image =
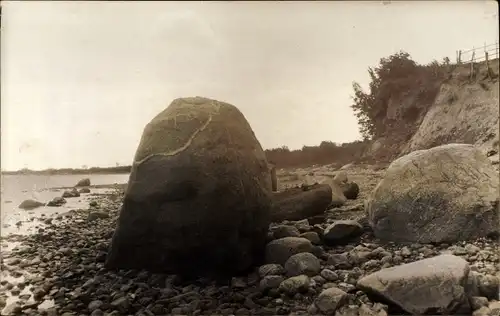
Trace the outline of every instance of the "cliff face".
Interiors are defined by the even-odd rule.
[[[489,73],[485,61],[475,65],[475,76],[470,78],[470,64],[465,65],[451,66],[444,77],[437,79],[430,78],[425,82],[417,82],[419,78],[415,79],[415,86],[407,91],[394,93],[390,96],[385,115],[380,120],[386,127],[386,133],[381,137],[375,139],[365,152],[365,156],[370,156],[378,160],[390,160],[415,150],[424,149],[448,143],[465,143],[478,145],[485,153],[493,149],[498,151],[499,137],[499,59],[491,60]],[[427,85],[426,94],[421,93],[423,84]]]

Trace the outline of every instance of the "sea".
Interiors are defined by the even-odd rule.
[[[87,208],[89,202],[92,198],[92,194],[83,194],[79,197],[66,199],[67,203],[60,207],[50,207],[44,206],[28,211],[17,208],[25,199],[31,199],[46,203],[53,199],[54,197],[61,196],[64,190],[59,188],[74,186],[77,182],[83,178],[89,178],[92,185],[104,185],[123,184],[128,182],[129,174],[120,174],[55,175],[1,175],[1,179],[0,186],[1,190],[0,201],[0,232],[2,237],[12,234],[27,234],[35,232],[36,221],[31,220],[34,218],[39,218],[43,213],[46,218],[75,209],[83,208]],[[110,188],[90,188],[92,193],[102,193],[109,192]]]

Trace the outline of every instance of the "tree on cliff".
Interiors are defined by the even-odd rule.
[[[382,135],[385,130],[385,126],[381,122],[386,113],[388,100],[393,92],[408,88],[409,81],[405,79],[416,72],[418,65],[413,61],[408,53],[401,51],[386,58],[380,59],[379,65],[373,68],[369,66],[368,71],[371,80],[368,92],[364,92],[359,83],[353,82],[354,95],[352,96],[353,102],[351,106],[358,120],[360,132],[365,140],[374,138]]]

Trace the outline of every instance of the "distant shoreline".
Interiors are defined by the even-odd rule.
[[[75,175],[98,174],[110,174],[131,173],[131,166],[120,166],[118,167],[95,167],[84,169],[77,169],[67,168],[57,169],[35,170],[25,169],[14,171],[2,171],[1,174],[4,175]]]

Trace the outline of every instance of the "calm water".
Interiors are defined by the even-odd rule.
[[[5,236],[11,233],[30,233],[35,223],[29,219],[44,214],[48,217],[56,213],[63,213],[72,209],[82,208],[86,208],[90,199],[93,198],[88,194],[83,194],[79,197],[75,198],[68,198],[66,204],[61,207],[42,207],[28,211],[19,209],[18,206],[21,202],[27,199],[33,199],[45,203],[62,194],[64,190],[51,190],[52,188],[73,186],[82,178],[90,178],[92,185],[118,184],[127,183],[130,174],[97,174],[95,175],[57,175],[53,176],[41,175],[1,175],[1,196],[0,200],[1,220],[1,235]],[[108,189],[97,189],[91,188],[91,193],[102,193],[110,190]],[[19,222],[23,222],[20,228],[15,225]]]

